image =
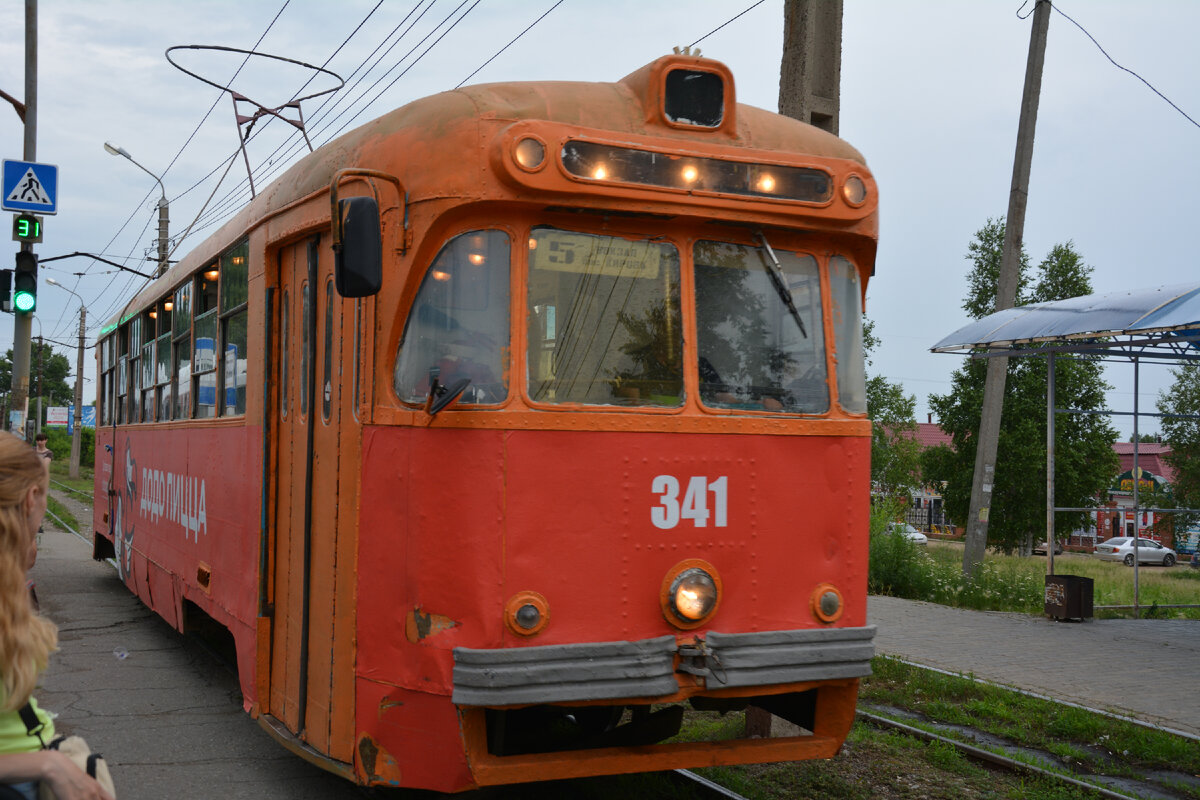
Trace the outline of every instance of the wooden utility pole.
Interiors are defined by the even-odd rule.
[[[839,131],[842,0],[784,0],[784,38],[779,91],[779,113],[819,127],[836,135]]]
[[[1038,0],[1035,5],[1018,131],[995,310],[1010,308],[1015,304],[1037,115],[1051,5],[1050,0]],[[995,472],[995,465],[1008,362],[1008,357],[991,357],[988,361],[969,511],[966,526],[963,573],[973,578],[984,557]]]

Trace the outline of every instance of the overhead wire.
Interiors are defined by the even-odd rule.
[[[747,13],[762,4],[766,0],[759,0],[750,6],[700,38],[687,47],[691,48],[695,46]]]
[[[171,160],[161,177],[165,177],[193,140],[203,125],[216,108],[222,98],[223,92],[216,99]],[[253,49],[257,48],[267,36],[292,0],[284,0],[282,5],[258,38]],[[107,319],[121,304],[121,298],[129,293],[132,280],[127,279],[124,283],[124,288],[117,295],[118,299],[100,316],[100,320]],[[129,217],[105,247],[110,247],[145,202],[152,197],[153,189],[151,189],[130,215]],[[251,57],[247,56],[237,68],[230,80],[236,79]],[[110,284],[100,295],[106,294],[116,284]],[[137,244],[124,259],[130,260]],[[92,261],[84,271],[85,275],[93,264],[98,262]],[[79,281],[75,282],[77,289]]]
[[[1120,64],[1105,50],[1091,33],[1078,22],[1060,9],[1056,3],[1052,3],[1051,8],[1078,28],[1100,51],[1111,64],[1121,70],[1130,74],[1140,81],[1154,93],[1195,126],[1200,127],[1200,123],[1164,94],[1148,81],[1135,71]]]

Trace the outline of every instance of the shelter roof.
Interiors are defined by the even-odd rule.
[[[1200,359],[1200,281],[1168,286],[1097,294],[1006,309],[970,323],[941,340],[931,348],[935,352],[976,351],[1001,351],[1013,355],[1033,351],[1040,352],[1089,351],[1105,355],[1145,353],[1147,349],[1163,349],[1167,358]]]

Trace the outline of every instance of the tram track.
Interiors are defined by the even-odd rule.
[[[865,710],[860,706],[856,715],[859,721],[877,728],[898,732],[910,737],[947,746],[972,761],[1036,777],[1089,792],[1094,796],[1118,800],[1169,799],[1192,797],[1196,795],[1172,790],[1160,774],[1158,779],[1142,776],[1138,778],[1089,772],[1084,776],[1069,773],[1071,768],[1051,753],[1011,743],[998,744],[995,737],[982,731],[961,726],[938,726],[931,723],[926,724],[951,730],[959,736],[948,736],[877,713],[883,709]],[[1192,784],[1192,792],[1200,791],[1200,781],[1197,777],[1176,773],[1177,784]],[[958,737],[974,739],[975,744]],[[991,744],[984,747],[979,742]],[[1120,792],[1115,787],[1126,789]]]

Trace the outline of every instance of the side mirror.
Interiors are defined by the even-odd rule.
[[[335,262],[335,283],[337,291],[342,297],[353,298],[373,296],[379,292],[382,282],[382,246],[379,207],[374,197],[360,196],[338,200],[338,209],[340,237],[335,230],[334,242]]]

